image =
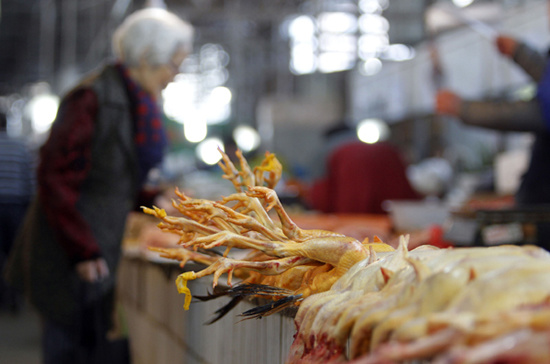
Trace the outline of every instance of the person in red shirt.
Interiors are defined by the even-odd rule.
[[[310,207],[325,213],[361,213],[384,214],[388,212],[383,209],[382,203],[387,200],[415,200],[421,197],[412,187],[406,175],[406,167],[396,148],[386,142],[380,142],[373,144],[368,144],[358,141],[349,141],[334,149],[328,157],[326,176],[314,182],[308,194],[307,200]]]

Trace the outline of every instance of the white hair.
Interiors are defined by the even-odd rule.
[[[157,65],[168,64],[178,50],[182,50],[189,54],[192,50],[194,28],[174,14],[160,8],[147,8],[135,12],[126,18],[116,30],[112,39],[112,47],[115,56],[128,66],[136,66],[144,59],[149,65]]]

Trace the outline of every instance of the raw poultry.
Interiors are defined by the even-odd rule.
[[[548,299],[550,295],[550,258],[547,252],[535,247],[506,246],[487,248],[451,249],[437,249],[422,246],[408,253],[403,241],[396,252],[386,254],[373,262],[364,261],[356,265],[328,291],[311,297],[303,301],[296,317],[297,334],[288,362],[341,362],[353,358],[358,363],[377,363],[398,362],[415,359],[432,359],[444,363],[473,362],[488,363],[501,353],[502,347],[495,344],[488,360],[475,361],[477,346],[521,330],[531,330],[532,335],[547,335],[550,327]],[[533,362],[533,358],[527,355],[524,362]],[[460,355],[471,361],[459,361]],[[483,354],[488,355],[489,348],[484,348]],[[462,355],[467,349],[473,353]],[[515,356],[512,362],[519,362]]]
[[[155,249],[165,256],[185,262],[192,259],[208,266],[199,272],[184,272],[177,278],[178,291],[186,294],[186,310],[191,300],[191,293],[187,287],[187,281],[213,274],[215,286],[222,274],[227,273],[230,285],[233,274],[243,280],[237,292],[271,298],[284,304],[270,306],[269,310],[254,311],[253,317],[270,314],[290,305],[299,305],[295,320],[297,332],[287,359],[288,363],[344,362],[363,363],[397,363],[420,359],[441,363],[541,363],[550,361],[550,255],[544,250],[531,246],[504,246],[485,248],[440,249],[430,246],[423,246],[407,251],[408,238],[402,235],[397,250],[378,240],[360,242],[343,235],[321,230],[301,230],[287,215],[273,188],[282,171],[273,154],[267,154],[262,167],[251,170],[242,155],[238,154],[241,165],[240,173],[225,154],[221,166],[238,191],[218,202],[190,198],[177,190],[178,199],[173,205],[184,217],[167,216],[164,210],[144,208],[144,211],[161,219],[160,229],[180,234],[182,249]],[[221,246],[227,247],[223,256],[210,255],[197,249],[209,250]],[[251,253],[237,258],[230,258],[232,248],[246,249]],[[269,210],[277,212],[279,224],[272,219]],[[247,285],[261,288],[243,289]],[[260,186],[266,180],[268,187]]]

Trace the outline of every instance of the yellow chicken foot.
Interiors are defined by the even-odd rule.
[[[220,230],[228,230],[233,232],[237,232],[237,229],[228,222],[228,218],[227,214],[224,210],[219,208],[214,202],[205,200],[190,200],[179,204],[179,207],[186,210],[188,212],[192,211],[193,213],[201,215],[200,223],[213,225]]]
[[[231,161],[229,157],[222,150],[218,148],[218,149],[222,156],[222,160],[218,161],[218,165],[224,173],[223,178],[231,181],[234,187],[237,192],[241,192],[243,187],[243,183],[240,177],[239,172]]]
[[[237,192],[241,192],[245,187],[252,185],[256,185],[256,179],[254,174],[250,168],[246,160],[243,156],[241,151],[237,150],[235,154],[239,160],[241,168],[241,171],[239,172],[230,159],[221,149],[218,149],[222,156],[222,159],[218,164],[224,173],[223,178],[231,181],[233,184]]]
[[[273,208],[276,212],[278,216],[282,226],[284,234],[290,239],[297,241],[302,241],[312,237],[335,236],[342,236],[344,235],[333,232],[321,230],[302,230],[294,223],[283,207],[275,191],[269,188],[256,186],[251,186],[246,194],[251,197],[263,199],[267,205],[265,210],[269,211]]]
[[[245,187],[250,185],[254,185],[258,182],[257,181],[253,172],[250,168],[240,149],[238,149],[235,153],[239,161],[241,168],[241,172],[240,170],[239,174],[242,179],[242,187]]]
[[[170,248],[152,247],[148,247],[148,250],[160,253],[159,256],[164,258],[176,260],[180,262],[180,266],[183,267],[187,262],[192,261],[202,264],[207,265],[212,264],[221,258],[218,256],[212,256],[204,254],[183,248]]]
[[[263,186],[264,179],[270,189],[276,186],[282,175],[282,166],[276,157],[273,153],[266,152],[265,157],[260,166],[254,167],[254,173],[256,181],[256,186]],[[254,186],[252,183],[247,186]],[[267,178],[265,177],[265,173],[267,173]]]
[[[196,232],[205,235],[214,234],[220,230],[210,227],[208,227],[202,224],[186,218],[179,218],[168,216],[167,215],[164,209],[160,209],[154,206],[153,209],[145,207],[141,207],[144,213],[154,216],[162,220],[164,222],[159,224],[160,229],[179,230],[188,233],[192,232]]]
[[[227,231],[219,231],[215,233],[207,236],[198,237],[184,244],[185,247],[196,246],[208,249],[220,246],[229,246],[244,249],[254,249],[259,250],[271,256],[284,257],[290,255],[282,253],[278,255],[275,250],[281,245],[286,243],[262,240],[240,235],[238,234]]]
[[[236,203],[232,207],[232,209],[239,212],[244,215],[247,215],[251,213],[254,213],[255,218],[259,223],[263,225],[268,229],[282,233],[277,225],[276,225],[263,207],[259,200],[256,198],[251,197],[244,193],[238,193],[227,196],[222,199],[220,203],[227,206],[232,203]]]
[[[263,225],[259,222],[255,218],[238,212],[228,207],[221,204],[215,204],[218,208],[226,213],[226,221],[232,224],[237,225],[245,229],[255,231],[261,234],[270,240],[282,240],[286,239],[282,232],[277,228],[271,229]]]

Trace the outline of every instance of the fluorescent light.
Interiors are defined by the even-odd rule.
[[[291,38],[295,41],[308,40],[314,37],[316,29],[314,21],[311,17],[303,15],[298,17],[291,21],[288,31]]]
[[[369,34],[384,34],[388,32],[390,26],[388,20],[384,17],[380,15],[376,14],[363,14],[359,19],[359,27],[361,32]]]
[[[317,21],[318,27],[321,32],[336,33],[354,33],[357,29],[357,19],[355,15],[350,13],[342,12],[328,12],[326,13],[322,13],[318,16]]]
[[[304,74],[311,73],[315,71],[317,66],[317,60],[315,54],[315,48],[313,43],[300,43],[292,47],[291,54],[291,71],[297,74]]]
[[[326,73],[344,71],[352,68],[355,64],[355,54],[351,53],[330,52],[327,52],[319,54],[318,59],[319,62],[318,67],[319,71]]]

